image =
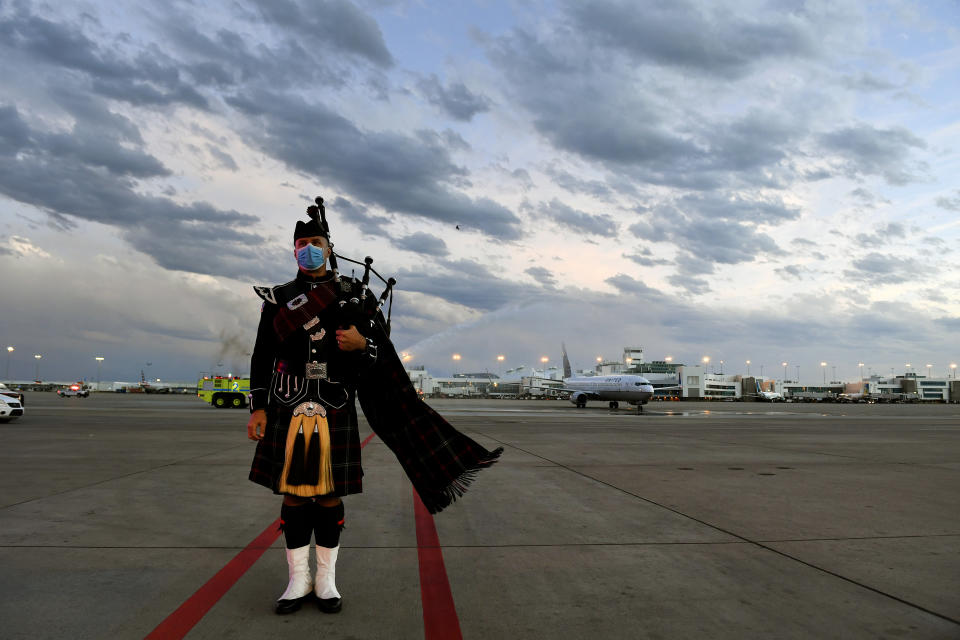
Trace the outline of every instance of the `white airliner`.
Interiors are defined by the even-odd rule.
[[[654,394],[654,387],[645,377],[631,374],[623,374],[600,376],[585,376],[573,377],[565,346],[562,349],[564,376],[562,390],[570,392],[569,400],[579,408],[585,407],[588,400],[609,401],[609,408],[616,409],[621,401],[637,406],[638,413],[642,413],[642,406],[647,403]],[[670,390],[681,388],[677,387],[657,387]]]
[[[757,381],[757,389],[756,398],[758,401],[775,402],[784,402],[785,400],[784,396],[778,392],[763,391],[758,380]]]

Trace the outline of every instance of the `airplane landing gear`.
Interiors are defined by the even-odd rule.
[[[610,401],[609,404],[609,408],[612,409],[618,409],[619,405],[620,404],[616,401]]]

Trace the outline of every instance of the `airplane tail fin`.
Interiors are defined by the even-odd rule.
[[[568,378],[572,377],[572,372],[570,364],[564,343],[562,343],[562,353],[563,375],[564,378]]]

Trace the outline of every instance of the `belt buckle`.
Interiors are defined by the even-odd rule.
[[[305,377],[309,380],[320,379],[327,379],[327,363],[325,362],[320,363],[314,362],[306,363]]]

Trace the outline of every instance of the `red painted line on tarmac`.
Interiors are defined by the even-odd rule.
[[[413,492],[418,549],[420,582],[425,636],[425,640],[462,640],[461,630],[446,571],[438,536],[433,518],[414,489]]]
[[[249,544],[153,630],[145,639],[149,640],[179,640],[185,636],[228,591],[281,535],[279,518],[273,522]],[[361,449],[371,441],[375,434],[371,434],[361,444]]]
[[[150,640],[157,639],[179,639],[184,637],[280,536],[279,526],[280,522],[278,518],[199,589],[176,610],[155,628],[146,638]]]

